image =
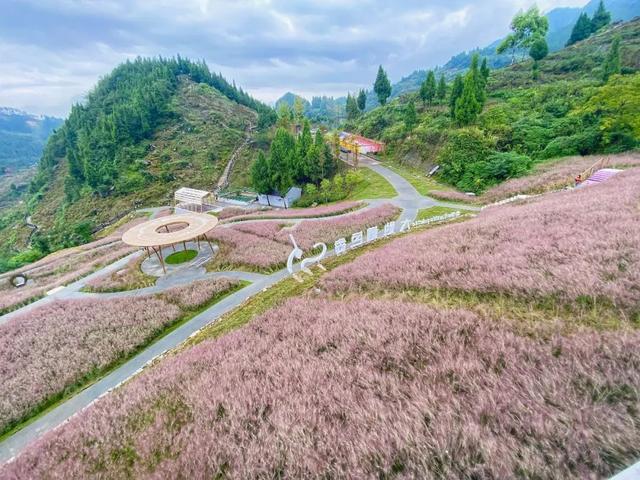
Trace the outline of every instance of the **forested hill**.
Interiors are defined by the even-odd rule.
[[[85,103],[74,106],[68,119],[63,126],[50,140],[39,164],[39,174],[32,186],[32,194],[46,187],[52,171],[63,157],[68,161],[68,176],[65,182],[65,192],[69,201],[77,199],[84,187],[102,195],[110,192],[125,193],[132,187],[127,184],[127,172],[137,168],[135,162],[139,157],[139,152],[132,148],[151,137],[158,127],[171,118],[170,100],[177,91],[180,83],[180,77],[184,76],[194,82],[210,85],[228,98],[261,114],[262,122],[268,122],[273,110],[255,100],[242,90],[231,85],[220,75],[212,74],[204,63],[195,63],[179,57],[175,59],[139,59],[121,65],[99,83],[88,96]]]
[[[547,34],[547,41],[552,52],[562,49],[569,38],[572,29],[578,18],[583,11],[590,15],[597,9],[600,0],[591,0],[582,8],[557,8],[550,11],[546,14],[549,22],[549,30]],[[511,64],[511,57],[508,53],[497,54],[496,49],[501,42],[501,38],[485,47],[463,52],[453,56],[450,60],[436,70],[440,73],[444,73],[448,78],[452,78],[456,74],[467,69],[470,65],[472,56],[476,53],[483,57],[487,58],[490,67],[495,69],[505,67]],[[605,0],[604,4],[611,14],[612,21],[628,21],[640,15],[640,0]],[[393,98],[409,92],[418,90],[428,74],[425,70],[416,70],[393,85],[391,97]],[[374,94],[369,94],[367,100],[367,105],[370,109],[378,104]]]
[[[424,99],[417,93],[408,93],[353,119],[346,128],[387,143],[385,155],[391,160],[401,162],[427,173],[435,164],[439,165],[438,178],[464,191],[478,193],[509,178],[524,175],[537,163],[565,156],[628,151],[640,146],[640,19],[621,24],[611,25],[589,38],[541,59],[536,66],[531,59],[506,68],[491,71],[477,68],[483,59],[478,58],[475,67],[448,84],[442,95],[425,95]]]
[[[19,256],[11,265],[21,264],[20,252],[26,248],[30,230],[24,226],[24,218],[28,214],[40,228],[31,240],[40,252],[30,251],[31,256],[83,242],[101,225],[132,209],[133,204],[161,205],[169,202],[176,187],[183,186],[213,189],[232,153],[244,142],[249,126],[259,127],[269,125],[276,120],[275,111],[224,79],[221,75],[211,73],[205,63],[178,58],[137,59],[120,65],[98,83],[82,104],[75,105],[65,123],[50,137],[39,164],[26,205],[3,212],[0,218],[0,261]]]

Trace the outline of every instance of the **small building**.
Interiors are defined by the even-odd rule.
[[[371,153],[379,153],[383,151],[385,147],[384,143],[380,142],[358,135],[343,131],[339,135],[341,147],[347,150],[352,151],[355,145],[360,153],[366,154]]]
[[[215,197],[213,193],[208,191],[194,189],[185,187],[182,187],[174,192],[174,207],[191,211],[203,212],[215,208]]]
[[[300,198],[302,194],[302,189],[298,187],[292,187],[285,196],[260,194],[258,196],[258,203],[262,205],[283,208],[290,208],[296,200]]]

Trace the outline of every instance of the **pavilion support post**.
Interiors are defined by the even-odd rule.
[[[166,276],[166,268],[162,256],[161,251],[162,253],[162,249],[160,246],[159,253],[157,249],[154,247],[152,247],[156,254],[157,255],[162,267],[164,273]]]
[[[200,236],[196,237],[196,238],[198,249],[199,251],[200,249]]]
[[[183,243],[183,250],[185,251],[187,250],[186,243],[185,241],[181,242]]]
[[[150,252],[149,247],[144,247],[147,255],[147,258],[150,258],[151,257],[151,253]]]
[[[204,235],[204,237],[209,245],[209,246],[211,250],[212,254],[215,254],[214,250],[210,241],[206,235]]]

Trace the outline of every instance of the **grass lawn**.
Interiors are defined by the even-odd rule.
[[[416,220],[422,220],[445,214],[452,213],[459,210],[454,208],[439,206],[435,206],[424,209],[419,209]]]
[[[390,198],[395,197],[397,193],[391,184],[382,176],[368,168],[360,168],[359,173],[363,179],[358,184],[357,183],[348,197],[342,200],[359,200],[385,198]]]
[[[434,179],[426,176],[426,174],[418,169],[399,164],[392,162],[385,162],[383,165],[403,177],[422,195],[428,195],[431,190],[443,189],[443,185],[439,183]]]
[[[184,263],[189,261],[195,258],[199,253],[195,250],[184,250],[178,251],[173,253],[164,259],[166,263],[172,265]]]

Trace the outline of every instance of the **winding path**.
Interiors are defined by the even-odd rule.
[[[0,463],[6,462],[18,455],[25,447],[46,433],[55,429],[108,393],[141,371],[149,363],[178,346],[201,329],[217,320],[223,315],[239,306],[254,295],[287,277],[288,273],[286,269],[267,275],[235,271],[208,273],[202,268],[194,269],[160,278],[154,286],[137,290],[114,293],[86,293],[79,291],[90,279],[119,270],[132,258],[143,253],[135,252],[67,286],[58,292],[15,311],[0,317],[0,325],[17,315],[22,314],[54,300],[80,298],[111,298],[143,295],[160,292],[171,287],[187,284],[197,280],[222,276],[251,281],[251,284],[228,296],[158,340],[123,364],[77,394],[39,417],[0,443]],[[402,209],[401,219],[414,220],[419,209],[439,205],[478,211],[478,207],[467,207],[438,201],[420,195],[410,183],[401,176],[368,157],[363,157],[362,165],[375,171],[387,179],[398,193],[394,198],[369,201],[368,209],[383,203],[392,203]],[[163,207],[146,209],[156,215]],[[324,217],[316,220],[325,220],[332,217]],[[310,219],[295,219],[296,222]]]

